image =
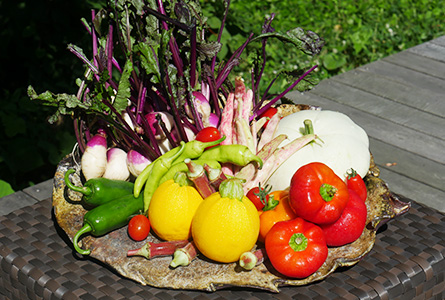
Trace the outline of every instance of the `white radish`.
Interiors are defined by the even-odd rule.
[[[151,163],[151,161],[147,158],[135,150],[130,150],[127,154],[127,158],[126,163],[127,161],[127,167],[131,174],[136,177],[144,170],[147,165]]]
[[[97,178],[102,177],[105,171],[107,164],[107,146],[106,135],[104,131],[100,130],[97,134],[90,139],[87,144],[84,152],[81,159],[81,166],[82,172],[86,180],[93,178]]]
[[[107,163],[105,172],[103,176],[105,178],[116,180],[128,180],[130,173],[127,166],[127,153],[123,150],[119,148],[112,148],[107,151]]]

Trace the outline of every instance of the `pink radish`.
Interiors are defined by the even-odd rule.
[[[98,133],[89,140],[86,147],[85,151],[82,156],[81,161],[81,168],[85,178],[87,180],[94,178],[102,177],[105,171],[107,163],[107,146],[106,135],[103,130],[98,130]]]
[[[107,151],[107,163],[105,172],[103,176],[105,178],[116,180],[127,180],[130,175],[127,165],[127,153],[123,150],[119,148],[112,148]]]
[[[138,152],[134,150],[130,150],[127,154],[127,158],[126,163],[127,161],[127,167],[131,174],[136,177],[142,172],[147,165],[151,163],[151,161],[144,156]]]

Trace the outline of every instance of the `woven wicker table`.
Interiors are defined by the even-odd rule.
[[[76,255],[62,230],[58,228],[52,212],[51,200],[47,199],[0,217],[0,298],[13,299],[177,299],[375,299],[445,299],[445,215],[437,211],[411,201],[412,207],[409,212],[398,218],[392,220],[379,230],[375,246],[366,258],[352,267],[339,270],[323,281],[300,287],[283,287],[280,294],[242,288],[220,290],[212,293],[179,290],[161,289],[144,286],[122,277],[99,262]]]

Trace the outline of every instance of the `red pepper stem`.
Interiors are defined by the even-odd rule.
[[[264,262],[266,254],[265,249],[258,249],[253,252],[245,252],[241,255],[239,260],[239,264],[243,269],[247,270],[251,270],[256,266],[257,266],[263,262]]]
[[[188,242],[184,247],[176,249],[174,253],[174,257],[170,264],[171,267],[175,268],[179,266],[188,266],[197,255],[198,251],[194,243],[192,242]]]
[[[178,247],[184,247],[188,242],[188,240],[181,240],[177,241],[173,241],[154,243],[156,242],[148,242],[138,249],[128,250],[127,256],[141,256],[150,259],[156,257],[172,255]]]
[[[334,187],[334,186],[324,183],[320,186],[319,192],[324,201],[328,202],[332,200],[335,195],[336,191],[337,193],[337,188]]]
[[[308,245],[308,240],[304,234],[302,233],[294,233],[289,240],[289,245],[293,250],[297,252],[306,250],[306,249]]]

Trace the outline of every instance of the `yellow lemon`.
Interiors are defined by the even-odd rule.
[[[174,240],[184,240],[191,238],[191,226],[192,220],[197,209],[203,201],[203,199],[196,189],[192,186],[186,185],[182,186],[171,179],[161,184],[156,190],[153,195],[149,206],[148,215],[152,229],[161,239],[169,241]]]
[[[235,198],[223,197],[218,193],[214,193],[202,202],[195,214],[192,224],[192,236],[196,246],[202,254],[208,258],[219,262],[228,263],[238,261],[241,254],[252,249],[256,242],[258,237],[260,224],[259,217],[256,207],[247,197],[243,196],[241,200]]]

